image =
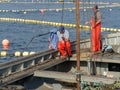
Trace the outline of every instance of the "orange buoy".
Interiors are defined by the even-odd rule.
[[[2,46],[4,50],[5,50],[9,49],[10,43],[11,42],[7,39],[4,39],[2,42]]]
[[[40,10],[41,14],[44,14],[45,10],[44,12],[44,9],[42,9]]]

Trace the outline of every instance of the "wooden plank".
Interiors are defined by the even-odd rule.
[[[89,52],[84,52],[85,53],[81,53],[80,57],[82,62],[83,61],[93,61],[98,62],[111,63],[116,63],[120,64],[120,55],[115,54],[111,55],[113,54],[110,55],[109,53],[107,57],[107,54],[106,56],[102,56],[101,54],[96,54],[92,56],[93,55]],[[76,61],[76,54],[72,54],[74,55],[70,58],[70,61]],[[95,61],[94,59],[95,57]],[[92,58],[93,58],[93,59],[92,60]]]
[[[76,76],[72,73],[59,72],[53,71],[42,71],[38,70],[34,72],[34,76],[39,77],[52,78],[58,79],[71,80],[75,82],[76,82]]]
[[[51,78],[59,80],[65,82],[71,82],[76,83],[76,74],[74,73],[58,72],[52,71],[42,71],[38,70],[34,72],[34,76],[39,77]],[[92,82],[99,82],[100,83],[101,82],[105,84],[113,84],[114,82],[114,81],[118,80],[114,78],[110,78],[101,76],[97,76],[93,75],[94,76],[88,75],[81,75],[81,81]]]

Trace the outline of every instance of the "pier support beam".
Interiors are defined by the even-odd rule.
[[[76,80],[76,75],[71,73],[60,72],[50,71],[40,71],[38,70],[34,72],[34,76],[38,77],[51,78],[62,80],[69,81],[70,82],[74,82],[75,84]]]
[[[38,77],[51,78],[59,80],[65,82],[73,83],[77,83],[76,78],[76,74],[74,73],[58,72],[54,71],[40,71],[38,70],[34,72],[34,76]],[[113,84],[115,80],[116,81],[118,79],[113,78],[109,78],[101,76],[97,76],[93,75],[94,76],[88,75],[81,75],[81,81],[90,82],[96,82],[101,83],[99,82],[106,84]]]

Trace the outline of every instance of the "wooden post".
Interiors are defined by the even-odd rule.
[[[76,0],[76,52],[77,66],[77,72],[81,71],[80,70],[80,26],[79,28],[80,23],[80,19],[79,16],[80,18],[79,5],[79,1],[81,0]],[[80,85],[81,87],[80,83],[81,79],[80,81],[80,75],[78,74],[76,74],[77,86],[77,90],[81,90],[81,88]]]

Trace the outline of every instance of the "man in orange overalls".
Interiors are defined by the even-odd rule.
[[[94,15],[91,20],[92,21],[88,22],[85,23],[88,24],[90,23],[92,26],[92,51],[94,52],[102,50],[101,49],[100,35],[101,31],[101,17],[102,19],[101,14],[99,10],[97,4],[96,7],[95,5],[93,9]]]
[[[64,26],[60,26],[59,29],[59,31],[57,33],[59,40],[58,45],[58,49],[63,57],[70,56],[71,56],[71,46],[69,38],[69,34],[68,30],[65,29]]]

